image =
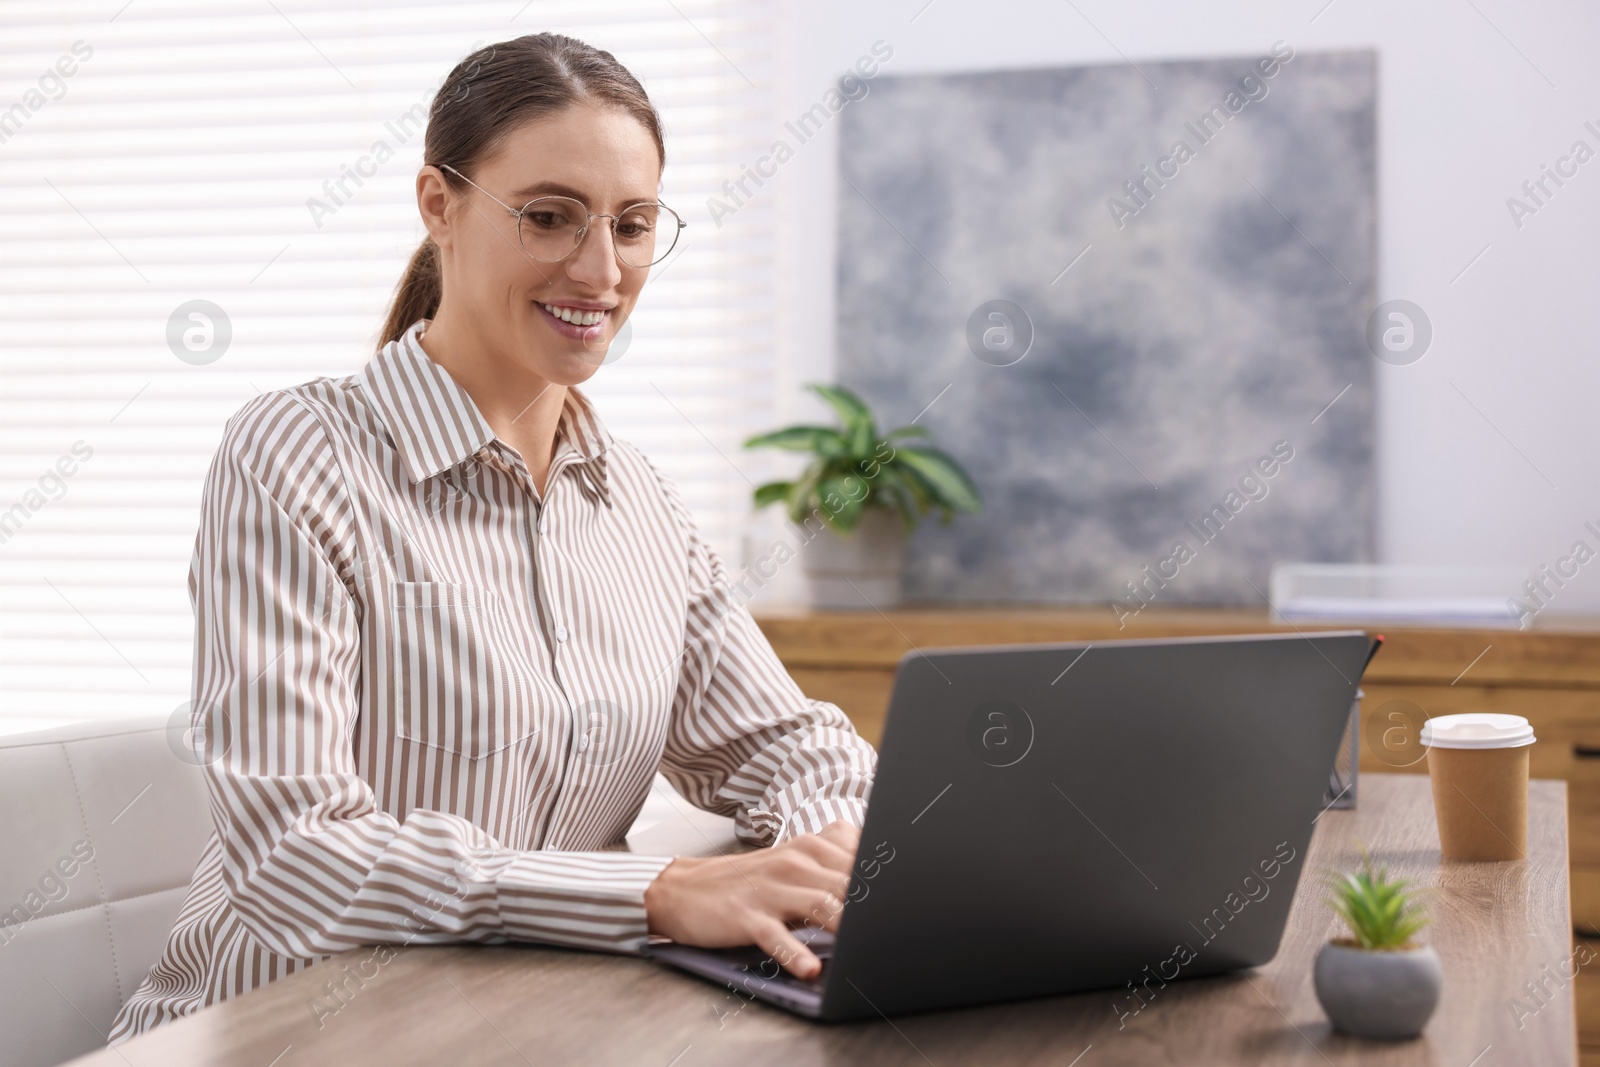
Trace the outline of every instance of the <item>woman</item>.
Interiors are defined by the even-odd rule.
[[[115,1019],[112,1044],[358,945],[522,940],[636,953],[653,933],[703,947],[756,943],[804,979],[821,964],[790,931],[801,920],[837,927],[876,756],[835,706],[804,698],[752,621],[670,483],[632,446],[611,436],[577,385],[592,376],[678,226],[656,200],[665,153],[658,116],[638,83],[611,55],[564,36],[537,34],[481,49],[455,68],[432,103],[416,199],[429,235],[406,269],[378,352],[360,373],[276,391],[250,401],[230,420],[208,477],[189,584],[198,623],[193,707],[216,825],[161,959]],[[673,859],[602,850],[625,836],[658,769],[695,805],[734,817],[741,839],[772,847],[740,856]]]

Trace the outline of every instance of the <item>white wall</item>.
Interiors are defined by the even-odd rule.
[[[1565,553],[1579,536],[1600,550],[1600,538],[1582,529],[1584,519],[1600,524],[1600,419],[1600,344],[1596,343],[1600,260],[1600,157],[1589,162],[1518,230],[1505,202],[1581,137],[1600,152],[1600,138],[1582,127],[1587,119],[1600,129],[1599,7],[1574,0],[1411,0],[1403,4],[1361,0],[1214,3],[1029,0],[899,0],[871,3],[818,0],[789,7],[781,113],[798,115],[879,38],[895,49],[883,73],[931,72],[1112,61],[1259,55],[1279,38],[1301,51],[1374,47],[1379,53],[1379,300],[1402,297],[1420,304],[1432,319],[1435,341],[1423,360],[1404,368],[1378,364],[1378,546],[1385,562],[1508,565],[1533,570]],[[807,143],[767,186],[785,220],[781,328],[794,415],[815,413],[797,383],[832,375],[836,123]],[[1560,591],[1550,610],[1600,610],[1600,561]]]

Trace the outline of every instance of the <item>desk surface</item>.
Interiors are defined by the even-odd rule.
[[[337,1013],[318,1019],[311,1005],[341,957],[77,1062],[94,1067],[201,1064],[277,1067],[327,1063],[656,1064],[666,1067],[772,1064],[1055,1064],[1308,1064],[1567,1065],[1577,1063],[1572,983],[1547,977],[1572,970],[1565,782],[1532,782],[1527,861],[1440,866],[1428,781],[1411,775],[1361,775],[1359,808],[1322,814],[1313,838],[1307,871],[1356,862],[1358,842],[1367,843],[1377,861],[1434,888],[1434,922],[1425,935],[1437,948],[1446,970],[1442,1003],[1421,1039],[1397,1044],[1365,1043],[1331,1032],[1312,989],[1311,962],[1319,946],[1341,929],[1309,880],[1301,882],[1278,957],[1262,968],[1231,976],[1174,982],[1119,1031],[1110,991],[864,1023],[824,1025],[804,1021],[644,960],[519,945],[401,948]],[[628,841],[637,852],[705,854],[732,846],[730,824],[666,796],[654,797]],[[1544,979],[1544,1004],[1529,999],[1522,984]],[[347,955],[352,963],[373,953],[363,948]]]

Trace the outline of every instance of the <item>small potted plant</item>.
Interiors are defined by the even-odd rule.
[[[1329,903],[1346,924],[1351,936],[1332,940],[1321,948],[1314,963],[1314,985],[1319,1001],[1336,1029],[1361,1037],[1394,1040],[1419,1035],[1437,1006],[1443,976],[1435,948],[1414,941],[1415,934],[1430,921],[1417,891],[1407,880],[1391,878],[1386,867],[1375,869],[1364,849],[1362,868],[1332,876]]]
[[[811,461],[795,480],[764,483],[753,491],[757,509],[780,502],[804,539],[801,555],[814,607],[878,609],[899,603],[908,536],[920,520],[933,511],[947,524],[956,512],[975,513],[980,509],[979,494],[967,472],[950,456],[926,443],[904,443],[907,439],[928,437],[926,428],[908,424],[880,437],[873,413],[857,395],[842,387],[812,383],[807,387],[830,406],[838,418],[838,426],[798,425],[748,438],[744,448],[774,448],[811,455]]]

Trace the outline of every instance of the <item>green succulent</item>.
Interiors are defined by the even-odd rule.
[[[1359,870],[1333,874],[1329,879],[1329,905],[1346,923],[1358,947],[1369,950],[1402,949],[1411,947],[1411,938],[1431,921],[1421,900],[1419,891],[1408,880],[1389,877],[1386,866],[1373,870],[1371,857],[1362,849],[1363,863]]]
[[[950,456],[926,443],[906,444],[907,439],[928,437],[926,428],[909,424],[880,437],[872,411],[857,395],[842,387],[811,383],[807,387],[834,409],[839,426],[798,425],[751,437],[744,444],[745,449],[770,448],[809,454],[814,458],[794,481],[772,481],[754,489],[754,505],[759,508],[782,502],[791,521],[801,525],[813,513],[841,534],[854,530],[866,508],[878,507],[898,512],[909,531],[928,513],[937,512],[942,523],[948,523],[956,512],[977,513],[981,507],[978,491],[967,472]]]

